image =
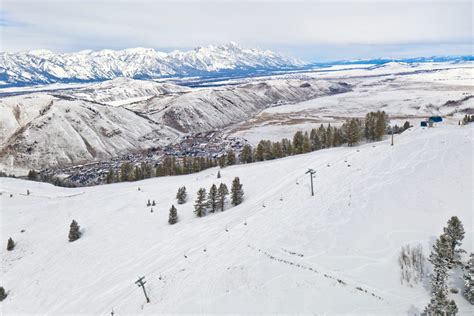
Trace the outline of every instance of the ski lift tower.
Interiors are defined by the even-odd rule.
[[[311,185],[311,195],[314,196],[313,181],[313,175],[317,172],[312,169],[307,169],[309,170],[305,173],[310,175]]]

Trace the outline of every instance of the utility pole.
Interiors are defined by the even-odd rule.
[[[312,196],[314,196],[313,181],[313,175],[317,172],[312,169],[307,169],[309,170],[305,173],[308,174],[308,173],[310,174],[311,186],[311,192]]]
[[[145,278],[143,277],[139,278],[135,283],[140,287],[142,287],[145,297],[147,301],[148,304],[150,301],[150,300],[147,295],[146,290],[144,286],[146,283],[146,281],[142,280]]]

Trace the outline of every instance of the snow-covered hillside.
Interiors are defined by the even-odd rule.
[[[180,133],[173,129],[148,119],[122,107],[117,107],[81,100],[67,98],[50,94],[34,94],[30,95],[0,99],[0,115],[2,124],[0,128],[0,156],[3,163],[10,166],[39,169],[70,164],[82,164],[103,159],[107,159],[134,151],[167,144],[178,137]]]
[[[201,47],[186,52],[176,51],[168,53],[161,52],[148,48],[134,48],[117,51],[110,50],[94,51],[82,51],[75,53],[58,54],[45,50],[40,50],[17,53],[0,52],[0,85],[7,86],[40,84],[62,82],[101,81],[118,77],[141,78],[157,78],[165,76],[186,76],[202,74],[224,70],[237,70],[294,68],[303,65],[302,61],[282,56],[268,50],[264,51],[257,49],[245,49],[232,42],[225,45]]]
[[[159,83],[151,81],[130,79],[122,77],[87,86],[69,90],[61,91],[60,94],[71,97],[84,100],[108,104],[117,106],[145,100],[158,96],[173,94],[178,94],[191,91],[190,89],[182,86],[168,83]]]
[[[30,93],[0,99],[0,161],[6,168],[19,167],[40,169],[102,160],[129,153],[169,144],[184,132],[200,132],[213,130],[249,119],[263,109],[280,104],[294,103],[325,95],[350,91],[350,86],[340,83],[315,80],[274,80],[252,84],[202,89],[191,89],[171,84],[121,78],[88,86],[57,91]]]
[[[142,102],[138,102],[128,105],[127,108],[146,114],[155,120],[184,132],[196,132],[213,130],[249,119],[262,110],[268,108],[286,104],[291,104],[324,96],[348,92],[352,90],[350,86],[341,82],[314,80],[271,80],[263,82],[252,83],[235,86],[230,86],[202,89],[194,89],[190,93],[161,96]]]
[[[221,170],[222,179],[216,179],[217,168],[192,175],[151,179],[139,182],[70,189],[54,187],[48,184],[0,178],[1,239],[13,238],[18,243],[11,253],[1,248],[1,284],[9,293],[0,306],[5,315],[26,313],[57,314],[122,314],[193,313],[252,313],[371,314],[384,315],[419,314],[430,298],[427,280],[412,287],[401,284],[397,257],[402,246],[421,244],[426,255],[448,219],[455,214],[463,222],[466,232],[462,248],[473,252],[473,126],[441,126],[430,129],[413,128],[396,137],[394,147],[385,141],[350,148],[342,147],[266,162],[228,167]],[[226,211],[198,218],[193,214],[193,200],[198,189],[223,182],[229,186],[234,176],[239,176],[245,191],[244,203],[236,207],[227,206]],[[72,243],[66,238],[72,218],[77,220],[83,233],[82,238]],[[462,315],[472,315],[474,308],[459,294],[450,294],[456,301]],[[175,196],[177,189],[185,184],[190,196],[186,205],[176,205]],[[311,198],[309,178],[305,173],[308,168],[316,169],[315,196]],[[171,203],[178,207],[179,222],[172,226],[167,223]],[[150,303],[146,304],[142,291],[134,282],[141,276],[145,277]],[[450,288],[460,288],[459,274],[452,274]],[[153,214],[145,205],[148,199],[156,200]]]

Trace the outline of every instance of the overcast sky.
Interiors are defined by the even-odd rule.
[[[437,2],[425,0],[411,1],[275,1],[197,1],[95,0],[0,0],[1,51],[15,52],[36,49],[49,49],[56,52],[69,52],[87,49],[121,49],[131,47],[150,47],[159,50],[185,49],[212,44],[218,44],[234,41],[242,46],[269,49],[309,61],[380,57],[404,57],[458,54],[472,54],[473,31],[472,26],[473,7],[471,1],[451,1]]]

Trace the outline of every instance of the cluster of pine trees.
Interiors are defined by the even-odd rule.
[[[466,114],[463,118],[462,122],[464,126],[465,125],[469,123],[474,122],[474,115],[470,115]]]
[[[143,162],[141,164],[133,166],[131,162],[124,162],[121,166],[119,172],[114,171],[111,167],[106,175],[105,182],[110,183],[142,180],[154,177],[168,176],[181,175],[193,173],[217,166],[218,162],[217,160],[209,157],[184,157],[180,160],[173,156],[165,156],[162,162],[155,167],[151,164]]]
[[[38,181],[48,183],[50,183],[56,186],[65,187],[77,187],[77,184],[71,181],[57,177],[49,175],[41,174],[34,170],[30,170],[27,176],[28,180],[34,181]]]
[[[448,299],[448,290],[447,286],[448,274],[448,270],[456,266],[461,265],[460,254],[463,250],[459,248],[464,237],[465,232],[461,222],[455,215],[448,222],[448,224],[433,246],[433,249],[428,259],[433,266],[433,271],[431,275],[431,283],[432,287],[430,304],[425,308],[425,314],[430,315],[454,315],[459,311],[454,301]]]
[[[196,216],[201,217],[205,216],[209,213],[214,213],[218,211],[222,212],[225,210],[226,198],[229,193],[227,186],[223,183],[220,183],[219,187],[213,184],[207,193],[205,188],[200,188],[197,193],[197,197],[194,204],[195,212]],[[235,177],[232,183],[231,192],[230,191],[231,199],[231,204],[235,206],[240,204],[243,200],[244,192],[239,178]]]
[[[274,142],[267,140],[260,141],[254,150],[248,145],[243,146],[240,156],[240,163],[247,163],[268,160],[315,151],[322,149],[340,146],[344,144],[351,146],[355,145],[361,141],[364,136],[367,141],[376,141],[381,140],[388,130],[388,117],[385,112],[378,111],[367,113],[365,120],[354,118],[347,119],[341,127],[334,127],[329,124],[326,128],[322,123],[319,128],[315,128],[305,132],[299,131],[294,134],[292,140],[284,138],[280,141]],[[399,133],[410,127],[407,121],[403,127],[394,127],[393,131]]]

